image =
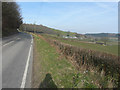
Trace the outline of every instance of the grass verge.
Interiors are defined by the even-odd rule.
[[[55,50],[57,49],[51,45],[43,38],[40,37],[36,35],[32,35],[34,36],[34,55],[33,70],[32,87],[33,88],[98,88],[98,87],[100,88],[101,86],[105,88],[112,87],[115,85],[111,82],[111,79],[103,74],[104,72],[103,73],[99,73],[95,70],[91,69],[93,70],[88,71],[84,70],[84,67],[80,67],[82,68],[78,71],[73,64],[59,53]]]
[[[86,87],[91,88],[91,87],[93,88],[98,87],[92,82],[92,78],[89,78],[89,76],[87,74],[79,72],[72,64],[72,63],[67,60],[65,59],[67,58],[62,57],[61,54],[57,53],[55,48],[53,47],[47,42],[36,35],[34,35],[34,55],[33,70],[32,87],[35,88],[72,88],[72,87],[76,88],[80,87],[82,88]]]

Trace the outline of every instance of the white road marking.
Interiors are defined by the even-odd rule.
[[[22,80],[21,87],[19,88],[25,88],[26,81],[28,69],[30,60],[30,56],[32,48],[32,45],[30,47],[28,56],[25,69]],[[31,42],[32,43],[33,42],[33,38]]]
[[[14,41],[10,41],[10,42],[3,45],[4,46],[5,46],[11,43],[16,42]],[[20,40],[22,38],[17,38],[17,40]]]
[[[22,38],[17,38],[17,40],[20,40]]]
[[[32,37],[31,42],[32,44],[33,42],[33,36],[31,34],[31,39]]]
[[[33,43],[33,36],[31,34],[32,41],[31,39],[31,43]]]
[[[10,42],[3,45],[4,46],[5,46],[9,44],[15,42],[13,41]]]
[[[28,69],[30,58],[31,51],[32,47],[32,46],[31,44],[30,48],[27,61],[26,64],[25,70],[23,76],[22,83],[21,84],[21,88],[25,88],[26,79],[27,75]]]
[[[33,39],[32,37],[31,43],[33,43]]]

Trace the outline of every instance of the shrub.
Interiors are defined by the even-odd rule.
[[[79,47],[77,47],[67,44],[60,42],[56,40],[47,39],[48,41],[58,47],[61,52],[66,56],[72,57],[72,59],[76,62],[79,67],[83,65],[85,65],[87,70],[89,70],[90,67],[89,66],[97,67],[99,68],[99,72],[101,72],[103,69],[105,73],[105,76],[109,75],[112,76],[112,77],[117,79],[117,81],[113,81],[113,82],[117,82],[119,88],[120,84],[120,60],[119,56],[114,55],[102,52],[92,50],[88,49],[84,49]]]

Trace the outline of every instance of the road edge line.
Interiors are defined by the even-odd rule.
[[[22,81],[20,88],[25,88],[26,81],[28,70],[30,60],[30,56],[32,48],[32,45],[30,46],[30,47],[28,56],[26,64],[25,69],[23,76]],[[32,35],[31,37],[33,41]],[[31,45],[32,43],[32,42],[31,40]]]

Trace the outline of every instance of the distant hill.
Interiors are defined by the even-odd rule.
[[[20,28],[22,31],[34,32],[39,33],[53,34],[56,34],[53,30],[45,26],[41,25],[27,24],[22,24]]]
[[[76,34],[72,32],[68,32],[55,29],[47,27],[47,26],[40,25],[28,24],[22,24],[20,28],[21,30],[31,32],[41,33],[50,34],[54,35],[65,36],[69,33],[70,36],[74,36]]]
[[[32,32],[41,33],[54,35],[61,36],[67,36],[68,33],[70,36],[76,36],[76,35],[80,37],[87,37],[85,36],[92,37],[113,37],[117,38],[118,36],[118,34],[112,33],[104,33],[90,34],[79,34],[77,33],[64,31],[52,28],[50,28],[46,26],[41,25],[29,24],[23,24],[20,26],[20,30],[25,31]]]
[[[112,33],[98,33],[96,34],[85,34],[86,36],[97,37],[113,37],[117,38],[118,36],[118,34]]]

